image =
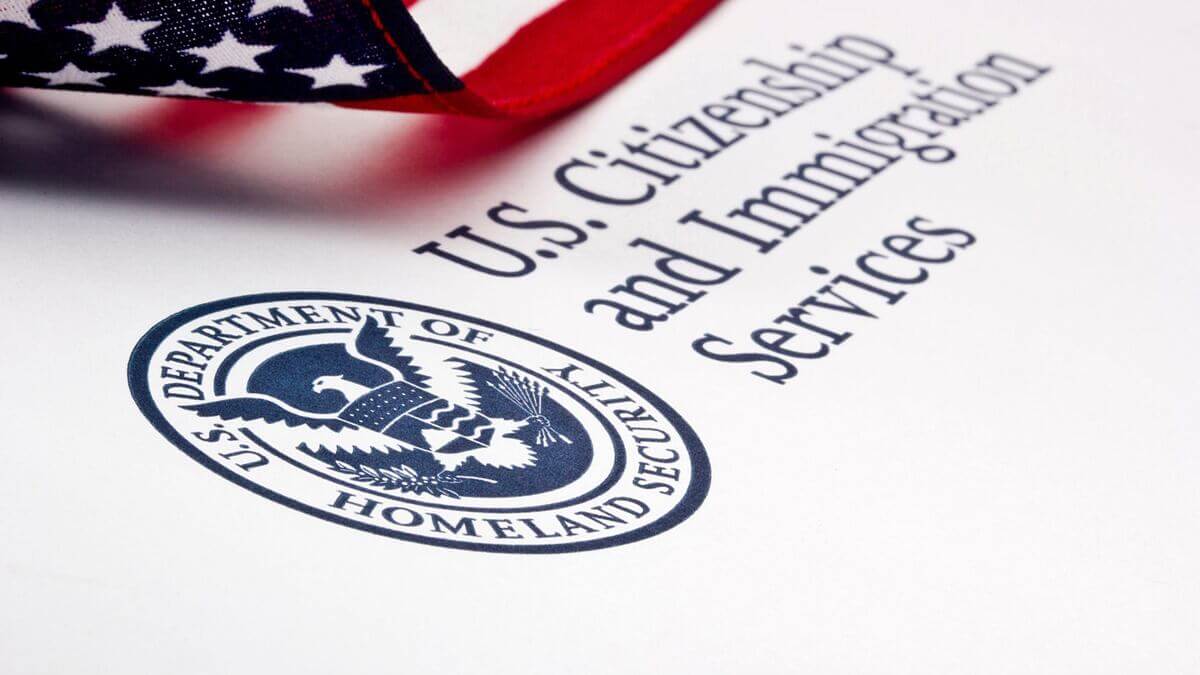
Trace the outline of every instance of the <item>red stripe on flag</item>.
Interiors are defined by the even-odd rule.
[[[603,92],[665,49],[721,0],[643,0],[616,4],[611,0],[566,0],[521,28],[479,66],[461,78],[467,89],[450,94],[418,95],[339,103],[345,107],[430,112],[456,112],[497,117],[539,117],[580,103]]]
[[[462,78],[465,84],[501,111],[522,116],[542,115],[595,96],[612,86],[665,49],[715,5],[717,0],[658,0],[624,4],[620,11],[614,11],[612,0],[568,0],[525,26],[478,67]]]

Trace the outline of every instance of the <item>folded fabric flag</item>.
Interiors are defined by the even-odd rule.
[[[330,102],[352,107],[504,117],[534,117],[561,110],[604,91],[667,47],[720,0],[121,0],[0,0],[0,85],[267,102]]]

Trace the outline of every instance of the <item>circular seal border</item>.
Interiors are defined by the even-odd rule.
[[[243,295],[204,303],[179,311],[160,321],[142,336],[133,349],[127,369],[128,382],[133,399],[142,413],[161,434],[195,461],[236,485],[284,506],[333,523],[383,536],[446,548],[516,554],[541,554],[574,552],[601,549],[632,543],[660,534],[678,525],[695,513],[706,497],[711,483],[711,469],[704,446],[694,431],[673,408],[633,379],[580,353],[543,338],[504,325],[455,312],[421,304],[365,295],[317,291],[309,292],[292,291]],[[252,303],[304,300],[336,300],[369,303],[432,313],[494,329],[558,352],[612,378],[633,391],[657,409],[677,431],[692,463],[692,480],[680,500],[664,515],[646,526],[608,538],[586,541],[536,546],[513,546],[453,541],[394,531],[332,514],[268,489],[238,474],[208,457],[171,426],[152,399],[148,378],[149,361],[155,350],[169,334],[181,325],[204,315]]]

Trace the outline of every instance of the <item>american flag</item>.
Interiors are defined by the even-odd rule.
[[[26,87],[261,102],[332,102],[339,106],[497,117],[536,117],[556,112],[600,93],[665,48],[719,0],[59,0],[0,0],[0,86]]]
[[[539,121],[496,126],[478,117],[537,118],[575,105],[611,86],[662,50],[704,14],[717,0],[293,0],[0,0],[0,180],[41,190],[51,187],[143,201],[274,208],[371,208],[389,203],[414,186],[413,175],[447,177],[538,129]],[[415,118],[385,110],[459,113]],[[291,106],[234,101],[310,102]],[[347,108],[377,108],[375,114]]]

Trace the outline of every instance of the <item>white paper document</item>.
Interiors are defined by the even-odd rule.
[[[1194,673],[1200,671],[1200,433],[1198,123],[1194,71],[1200,12],[1189,3],[804,3],[728,1],[665,53],[597,101],[549,122],[512,123],[303,107],[269,107],[270,121],[149,147],[115,128],[124,99],[50,94],[10,99],[0,127],[0,351],[1,357],[0,672],[16,675],[108,673]]]

